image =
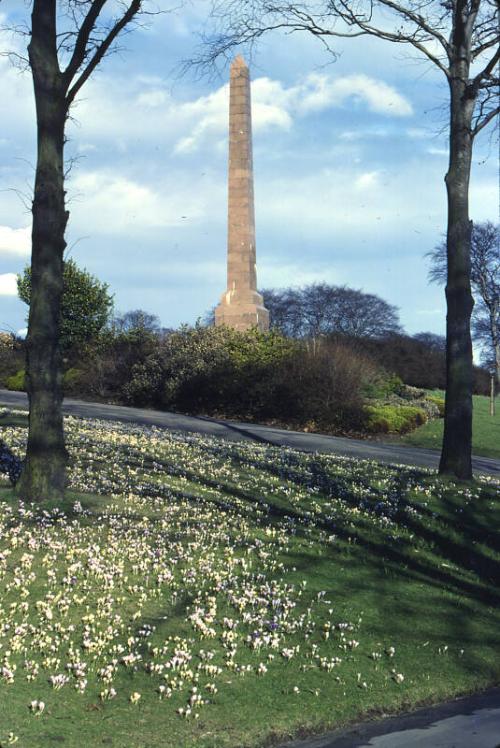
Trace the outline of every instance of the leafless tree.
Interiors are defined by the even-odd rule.
[[[36,108],[37,140],[37,158],[32,213],[33,217],[31,271],[32,283],[27,342],[27,386],[30,406],[28,443],[26,461],[17,489],[24,499],[37,501],[62,495],[66,482],[67,452],[65,446],[62,416],[62,365],[59,344],[61,301],[63,285],[63,254],[66,246],[65,233],[69,215],[65,202],[65,167],[64,158],[65,128],[71,106],[85,84],[106,55],[112,50],[118,37],[145,11],[141,0],[31,0],[31,23],[26,27],[29,38],[27,62],[32,75]]]
[[[268,31],[308,32],[324,43],[327,48],[338,38],[370,36],[411,48],[441,71],[447,81],[449,90],[449,162],[446,180],[448,203],[447,239],[447,378],[445,424],[439,472],[465,479],[471,478],[472,416],[472,351],[470,321],[473,305],[470,283],[470,257],[471,225],[469,218],[469,185],[473,144],[476,137],[499,113],[498,95],[500,54],[499,45],[498,0],[310,0],[283,2],[276,0],[213,0],[211,17],[213,22],[206,39],[206,44],[196,62],[203,66],[212,65],[241,45],[252,45]]]
[[[471,281],[475,302],[472,323],[473,337],[484,346],[484,363],[495,371],[497,382],[500,382],[500,227],[488,221],[473,225],[471,241]],[[442,284],[446,283],[446,271],[447,259],[445,242],[441,242],[426,255],[431,261],[429,275],[430,281]]]
[[[321,335],[343,335],[356,338],[380,338],[401,332],[398,315],[396,308],[378,296],[344,286],[335,286],[324,283],[316,283],[299,288],[265,289],[261,292],[264,298],[264,304],[270,312],[271,325],[290,337],[301,338],[316,338]]]

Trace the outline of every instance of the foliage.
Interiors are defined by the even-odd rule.
[[[494,479],[463,485],[438,479],[432,472],[273,447],[269,444],[235,443],[126,424],[66,418],[71,492],[64,501],[37,507],[15,499],[8,488],[0,488],[0,605],[2,609],[2,676],[0,680],[0,743],[47,748],[58,741],[69,748],[104,745],[159,748],[256,748],[361,719],[364,715],[396,712],[495,685],[499,681],[500,614],[498,585],[500,508]],[[24,451],[26,429],[11,428],[6,436],[17,454]]]
[[[110,317],[113,304],[113,298],[110,294],[108,284],[103,283],[84,269],[80,269],[73,259],[64,262],[63,275],[63,293],[61,305],[61,321],[60,344],[62,350],[65,354],[95,339],[108,322]],[[26,267],[22,275],[17,277],[18,292],[20,299],[29,306],[31,295],[31,267]]]
[[[65,394],[69,394],[78,393],[81,378],[82,374],[81,370],[75,367],[71,367],[63,373],[63,389]]]
[[[81,371],[80,384],[82,393],[89,395],[95,398],[116,401],[123,401],[125,388],[130,380],[132,372],[135,366],[143,363],[156,349],[158,345],[159,338],[155,333],[145,329],[132,328],[124,332],[118,331],[113,327],[104,330],[92,344],[83,350],[79,366]]]
[[[311,430],[338,431],[360,430],[363,425],[363,413],[364,393],[380,383],[385,375],[378,366],[350,347],[338,342],[322,341],[318,346],[303,345],[299,351],[282,372],[282,416],[284,420],[307,425]]]
[[[111,326],[116,332],[141,334],[156,333],[160,333],[160,321],[158,316],[141,309],[134,309],[118,315],[113,318]]]
[[[424,409],[413,406],[377,405],[370,405],[365,407],[365,411],[367,415],[367,429],[374,433],[405,433],[423,424],[427,421],[427,415]]]
[[[224,412],[228,414],[255,414],[270,406],[273,398],[272,383],[274,370],[293,353],[297,345],[275,333],[262,333],[254,329],[243,333],[225,327],[209,328],[198,325],[193,328],[186,327],[165,337],[157,348],[145,361],[134,366],[131,379],[125,390],[126,397],[134,404],[150,404],[190,411]]]
[[[24,366],[26,356],[24,346],[24,342],[10,335],[0,338],[0,386],[6,386],[6,379],[12,376]]]
[[[251,419],[273,419],[299,427],[329,430],[350,430],[360,428],[363,422],[363,400],[367,391],[394,387],[397,381],[360,353],[338,342],[321,341],[314,345],[289,339],[274,331],[263,333],[255,329],[242,333],[227,327],[206,327],[198,325],[193,328],[184,328],[163,338],[150,356],[132,368],[132,377],[123,391],[128,402],[137,405],[147,405],[187,412]]]
[[[0,351],[6,351],[13,350],[15,343],[15,339],[13,335],[9,333],[6,333],[0,330]]]
[[[379,369],[378,376],[375,376],[365,383],[362,388],[362,392],[365,397],[371,399],[380,399],[385,398],[391,394],[399,391],[403,385],[402,379],[396,374],[388,372],[383,369]]]
[[[388,370],[394,372],[406,384],[420,388],[431,389],[444,389],[446,384],[446,362],[445,351],[434,336],[425,333],[416,336],[400,335],[391,336],[383,340],[375,340],[351,341],[355,346]],[[488,390],[489,383],[487,373],[478,367],[474,367],[474,392],[485,394]]]
[[[5,382],[5,386],[8,390],[17,391],[26,391],[26,384],[25,380],[26,374],[25,369],[20,369],[13,375],[6,378]]]
[[[438,407],[439,409],[439,413],[440,417],[444,417],[445,407],[445,401],[443,397],[428,396],[427,399],[431,402],[435,403]]]
[[[296,428],[340,432],[363,430],[365,421],[363,406],[367,399],[387,399],[405,389],[400,376],[385,368],[382,361],[392,365],[391,341],[362,341],[345,337],[297,341],[283,336],[274,330],[264,334],[255,329],[242,333],[227,327],[184,327],[173,333],[160,332],[149,326],[125,327],[113,324],[83,351],[77,366],[65,374],[64,392],[111,401],[183,412],[241,419],[276,421]],[[416,349],[414,359],[432,378],[432,371],[422,353],[423,344],[409,338],[410,345]],[[437,415],[437,405],[428,411],[431,418]],[[437,356],[442,364],[442,354],[434,351],[430,356]]]

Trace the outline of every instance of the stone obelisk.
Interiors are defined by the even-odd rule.
[[[237,56],[231,64],[230,73],[229,144],[228,195],[228,240],[227,263],[227,289],[215,311],[215,325],[224,325],[243,331],[255,326],[264,331],[269,328],[269,314],[263,305],[263,298],[257,291],[252,147],[251,102],[249,69],[241,56]]]

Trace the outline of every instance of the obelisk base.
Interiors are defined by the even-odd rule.
[[[225,325],[239,331],[245,331],[253,327],[257,327],[260,331],[264,332],[269,330],[269,313],[263,304],[263,297],[257,291],[246,291],[238,293],[237,291],[229,291],[224,293],[219,304],[215,310],[215,326]]]

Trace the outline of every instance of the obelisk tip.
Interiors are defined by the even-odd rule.
[[[237,55],[233,60],[231,64],[231,68],[246,68],[248,67],[242,55]]]

